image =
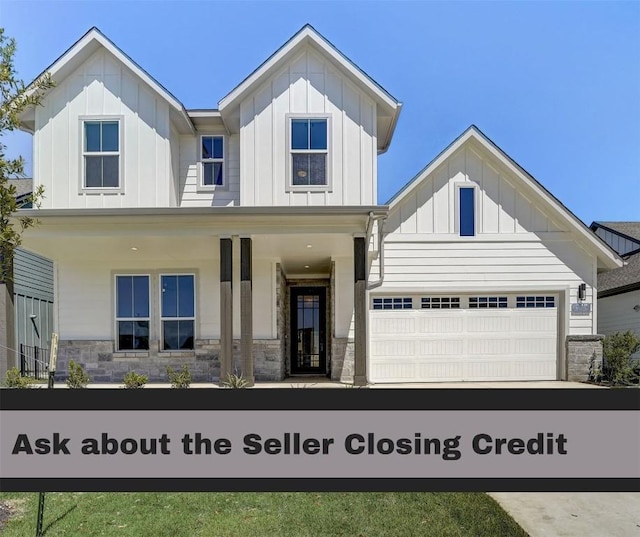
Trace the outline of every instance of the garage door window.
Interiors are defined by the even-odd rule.
[[[373,298],[373,310],[404,309],[412,309],[412,297],[386,297],[384,298]]]
[[[508,300],[506,296],[485,296],[481,297],[469,297],[469,308],[472,309],[499,308],[508,308]]]
[[[460,297],[423,297],[421,300],[422,309],[460,309]]]
[[[518,296],[516,299],[516,308],[555,308],[555,297],[551,296]]]

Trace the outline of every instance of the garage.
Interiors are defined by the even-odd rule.
[[[372,296],[370,306],[370,378],[373,383],[410,382],[500,381],[553,380],[557,378],[558,318],[558,295],[513,293],[496,295],[474,294]]]

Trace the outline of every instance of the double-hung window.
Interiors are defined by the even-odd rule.
[[[195,277],[191,274],[165,274],[160,276],[161,299],[160,303],[161,312],[162,350],[194,350],[195,330]]]
[[[299,187],[325,187],[329,185],[329,169],[328,165],[329,155],[328,139],[329,125],[329,119],[325,117],[314,118],[308,117],[304,118],[294,117],[290,119],[290,186],[294,188]]]
[[[149,275],[117,275],[116,280],[116,315],[117,347],[118,351],[140,351],[149,349],[149,323],[150,317],[149,294]]]
[[[201,136],[200,158],[201,162],[201,186],[206,187],[225,186],[224,161],[224,136]]]
[[[90,189],[116,189],[121,187],[120,168],[120,121],[116,118],[106,120],[86,120],[82,121],[83,139],[83,188]]]

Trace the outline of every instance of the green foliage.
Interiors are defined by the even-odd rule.
[[[171,382],[172,388],[182,389],[189,388],[192,380],[190,372],[188,367],[185,363],[180,370],[176,372],[174,369],[168,366],[166,369],[169,380]]]
[[[144,375],[139,374],[133,371],[129,371],[124,377],[123,381],[126,389],[136,389],[143,388],[148,381],[148,377]]]
[[[27,87],[17,77],[13,61],[16,48],[15,40],[5,36],[4,29],[0,27],[0,137],[6,133],[18,129],[20,124],[20,116],[28,107],[41,104],[44,92],[55,85],[47,72]],[[15,249],[20,246],[22,232],[38,223],[33,218],[21,216],[16,218],[15,213],[21,206],[16,199],[16,188],[8,183],[9,178],[24,177],[24,158],[8,159],[5,154],[6,146],[0,140],[0,281],[10,281],[12,277],[12,260]],[[26,199],[20,203],[31,203],[37,208],[44,189],[40,186]]]
[[[225,388],[240,389],[247,388],[249,384],[249,381],[241,375],[233,374],[229,373],[226,378],[222,383],[222,386]]]
[[[85,388],[90,381],[90,378],[81,365],[70,359],[68,367],[68,376],[66,381],[68,388],[76,389]]]
[[[602,369],[602,380],[615,385],[623,385],[632,383],[638,381],[638,376],[634,369],[634,365],[631,360],[631,355],[640,350],[640,339],[631,331],[619,332],[606,337],[603,342],[604,362]]]
[[[35,378],[25,377],[21,377],[20,371],[16,366],[6,371],[6,378],[5,383],[8,388],[16,388],[23,389],[30,388],[35,382]]]

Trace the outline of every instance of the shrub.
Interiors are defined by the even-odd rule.
[[[6,371],[6,386],[9,388],[15,388],[24,389],[29,388],[35,383],[35,379],[28,377],[21,377],[20,371],[16,366]]]
[[[166,369],[169,381],[171,382],[172,388],[182,389],[189,388],[192,380],[190,372],[188,367],[185,363],[179,371],[176,371],[172,368],[168,366]]]
[[[634,365],[631,360],[631,355],[640,349],[640,339],[631,331],[619,332],[605,337],[603,344],[604,361],[602,371],[602,376],[603,380],[612,384],[630,384],[638,379],[637,373],[634,370]]]
[[[90,382],[90,378],[81,365],[70,359],[68,367],[68,377],[66,382],[68,387],[73,389],[86,388],[87,384]]]
[[[136,389],[143,388],[148,381],[148,377],[144,375],[138,374],[133,371],[129,371],[124,377],[123,381],[126,389]]]
[[[229,373],[226,378],[222,383],[222,386],[225,388],[240,389],[248,387],[249,381],[241,375],[233,374]]]

